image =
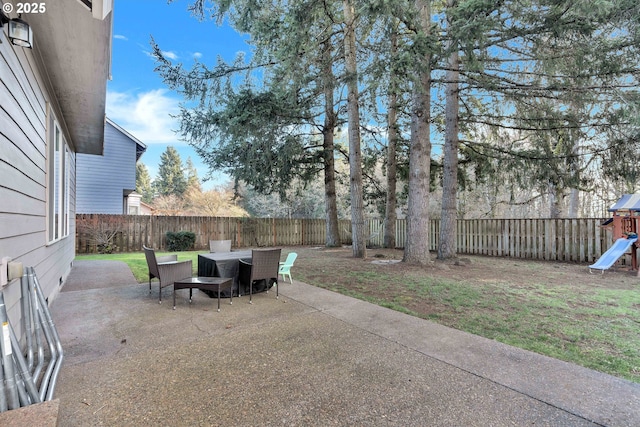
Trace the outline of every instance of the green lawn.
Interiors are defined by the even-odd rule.
[[[102,254],[82,255],[77,255],[76,260],[107,260],[122,261],[128,264],[137,281],[140,283],[148,281],[148,268],[146,262],[145,256],[143,252],[137,253]],[[192,263],[194,274],[197,274],[197,255],[203,253],[208,253],[205,251],[190,251],[186,252],[178,252],[178,260],[181,261],[192,260]],[[156,256],[160,256],[170,254],[175,254],[175,252],[156,252]]]

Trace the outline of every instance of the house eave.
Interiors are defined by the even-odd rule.
[[[86,5],[77,0],[64,0],[48,6],[45,14],[29,14],[25,19],[33,29],[34,47],[36,55],[40,57],[61,112],[63,121],[71,139],[70,143],[77,153],[103,154],[107,81],[110,77],[112,26],[113,13],[109,13],[102,19],[96,19]],[[109,12],[113,0],[105,0]]]

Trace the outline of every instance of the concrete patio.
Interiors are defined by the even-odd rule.
[[[52,305],[52,314],[65,350],[65,359],[56,390],[59,426],[122,426],[161,425],[214,426],[218,425],[251,426],[281,425],[294,426],[466,426],[581,425],[640,426],[640,385],[439,325],[295,281],[280,285],[280,298],[275,300],[275,292],[257,294],[251,306],[246,297],[223,301],[221,313],[216,311],[216,301],[195,290],[193,304],[188,304],[188,290],[178,290],[177,309],[172,311],[171,288],[164,288],[162,305],[158,304],[156,283],[150,296],[147,285],[137,284],[125,263],[97,261],[76,261],[69,279]]]

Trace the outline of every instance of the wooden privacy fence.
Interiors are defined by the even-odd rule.
[[[142,244],[160,250],[166,250],[166,232],[190,231],[196,235],[195,249],[209,249],[209,240],[232,240],[233,247],[290,246],[313,245],[324,245],[326,233],[324,220],[315,219],[235,218],[188,216],[107,215],[102,214],[77,214],[76,219],[76,253],[81,254],[98,252],[99,245],[107,239],[111,237],[113,252],[125,252],[142,251]],[[343,243],[350,243],[350,221],[346,220],[340,223],[341,237]]]
[[[112,236],[114,252],[128,252],[141,250],[143,244],[161,250],[166,250],[166,232],[190,231],[196,234],[195,249],[206,250],[210,239],[231,239],[234,247],[324,245],[326,236],[325,221],[320,219],[273,219],[171,216],[111,215],[76,215],[76,250],[79,254],[96,252],[100,241]],[[457,253],[578,262],[593,262],[613,244],[611,230],[600,226],[603,219],[479,219],[477,220],[457,220]],[[382,220],[368,220],[369,237],[368,247],[382,247],[384,228]],[[439,220],[430,220],[430,250],[437,251],[439,243]],[[403,248],[406,242],[406,222],[399,219],[396,223],[396,247]],[[339,227],[343,244],[351,244],[350,220],[342,220]]]
[[[602,227],[603,219],[489,219],[457,220],[457,237],[456,241],[458,254],[481,255],[575,262],[595,262],[613,243],[611,228]],[[382,220],[369,220],[370,232],[369,246],[381,246],[383,242],[384,229]],[[430,251],[437,251],[440,243],[439,234],[440,220],[430,220]],[[398,220],[396,224],[397,247],[404,247],[406,240],[406,221]]]

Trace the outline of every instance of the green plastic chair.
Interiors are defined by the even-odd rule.
[[[285,276],[288,276],[290,283],[292,283],[292,279],[291,275],[290,270],[294,263],[297,257],[297,253],[291,251],[284,262],[280,262],[279,269],[278,273],[283,276],[283,281],[285,281]]]

